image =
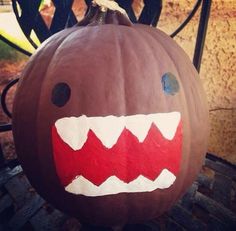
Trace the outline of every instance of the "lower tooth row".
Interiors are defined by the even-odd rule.
[[[94,184],[82,176],[79,176],[73,180],[70,184],[65,187],[66,191],[74,194],[78,194],[92,197],[99,196],[109,195],[121,193],[147,192],[153,191],[157,189],[165,189],[170,187],[174,182],[176,178],[174,174],[172,174],[168,169],[163,169],[159,176],[153,181],[152,181],[141,175],[136,179],[129,183],[126,183],[122,181],[115,176],[110,177],[104,182],[99,186],[94,185]]]

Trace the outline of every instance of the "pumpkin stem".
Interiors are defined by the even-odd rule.
[[[77,23],[76,26],[93,26],[107,24],[111,24],[122,25],[131,26],[132,24],[128,17],[128,16],[125,10],[118,5],[114,0],[93,0],[88,12],[83,20]]]

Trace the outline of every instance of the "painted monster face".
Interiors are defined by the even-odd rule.
[[[165,113],[141,114],[117,116],[113,115],[91,117],[86,115],[58,118],[52,128],[53,151],[55,163],[58,175],[63,186],[67,192],[89,196],[101,196],[121,193],[148,192],[158,189],[164,189],[168,188],[175,182],[180,166],[182,146],[182,130],[181,115],[179,111]],[[65,105],[70,96],[70,89],[67,84],[59,83],[54,89],[52,95],[52,102],[60,108]],[[178,84],[175,78],[172,74],[168,73],[162,76],[163,94],[174,94],[178,91],[176,87]]]
[[[81,222],[97,225],[112,226],[128,223],[137,223],[149,220],[163,214],[180,198],[196,177],[202,164],[207,146],[208,125],[206,100],[195,69],[186,55],[172,39],[159,30],[141,25],[126,26],[109,24],[100,26],[74,27],[57,33],[43,44],[32,57],[22,75],[15,99],[13,110],[13,132],[18,157],[31,183],[42,197],[62,211],[79,218]]]

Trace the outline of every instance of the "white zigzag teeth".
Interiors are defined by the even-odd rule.
[[[180,121],[180,112],[171,112],[169,113],[158,113],[146,115],[141,114],[128,116],[122,116],[118,117],[112,115],[104,117],[88,117],[84,115],[77,117],[65,117],[60,119],[56,121],[55,125],[58,133],[64,142],[68,144],[72,149],[77,150],[82,148],[87,139],[90,128],[100,140],[106,148],[110,148],[116,143],[125,127],[134,135],[138,138],[139,142],[143,142],[147,135],[152,123],[156,125],[164,137],[169,140],[172,140],[175,135],[178,125]]]
[[[153,191],[157,189],[165,189],[170,187],[174,183],[176,176],[166,169],[163,169],[159,176],[158,176],[154,182],[141,175],[130,183],[126,183],[122,181],[115,176],[110,177],[103,183],[99,186],[95,185],[88,180],[82,176],[79,176],[73,180],[70,184],[65,187],[66,191],[74,194],[78,194],[88,196],[100,196],[116,194],[124,192],[128,193],[143,192],[149,192]]]

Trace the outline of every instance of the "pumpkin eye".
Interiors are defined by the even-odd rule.
[[[178,93],[179,89],[179,84],[174,74],[173,74],[169,72],[167,73],[165,73],[162,77],[162,81],[161,79],[163,90],[164,92],[169,95],[176,95],[174,94]]]
[[[71,93],[71,89],[70,89],[69,85],[63,82],[56,84],[53,89],[52,92],[51,100],[53,104],[59,107],[61,107],[65,105],[68,101],[70,98]]]

